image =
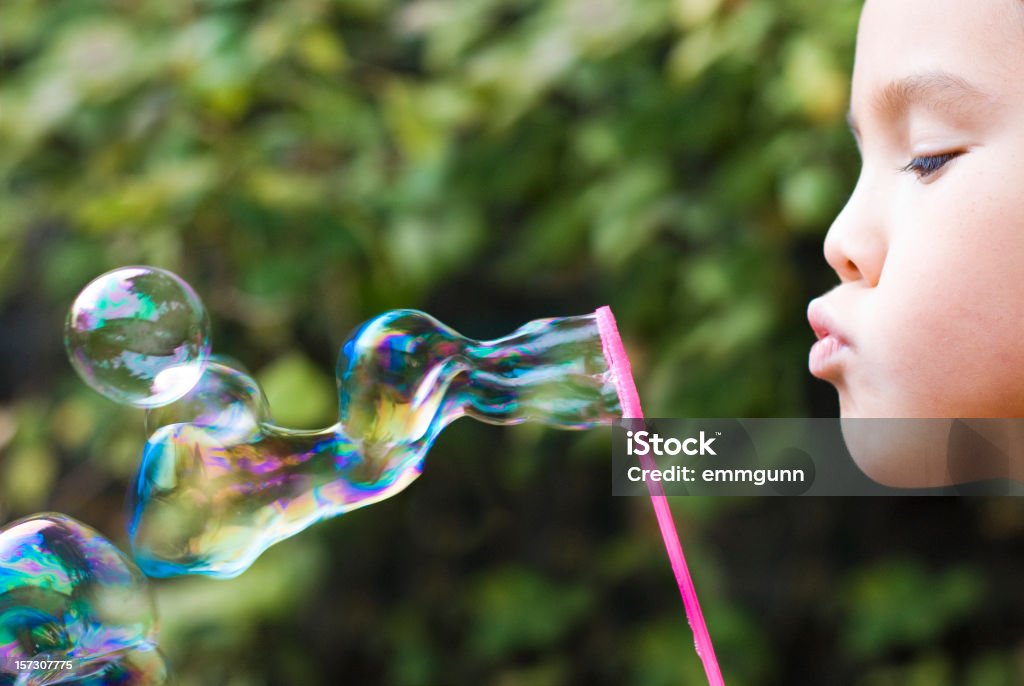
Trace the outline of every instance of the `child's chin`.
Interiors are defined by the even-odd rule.
[[[943,455],[948,426],[945,430],[938,423],[899,419],[892,408],[879,403],[860,402],[846,389],[838,388],[841,426],[846,447],[856,465],[867,477],[881,485],[898,488],[916,488],[942,485],[946,482],[945,470],[932,465],[933,457]]]
[[[889,419],[916,418],[924,416],[920,412],[899,403],[893,403],[892,398],[878,397],[878,394],[863,392],[855,393],[847,383],[842,385],[836,384],[838,394],[840,414],[840,419]]]
[[[941,419],[908,419],[849,417],[844,415],[841,422],[843,436],[848,450],[859,469],[872,480],[884,486],[899,488],[922,488],[950,485],[950,479],[947,460],[949,432],[953,420]]]
[[[857,403],[850,393],[846,391],[841,387],[837,387],[837,391],[839,400],[840,418],[845,419],[858,419],[866,417],[876,416],[878,415],[865,414],[864,409],[861,404]]]

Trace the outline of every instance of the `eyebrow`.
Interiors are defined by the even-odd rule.
[[[996,99],[963,78],[943,71],[936,71],[913,75],[892,81],[876,94],[872,103],[875,113],[883,119],[892,120],[900,118],[913,106],[922,105],[941,112],[960,112],[973,106],[996,103]],[[851,109],[846,116],[847,122],[855,137],[859,140],[860,136],[856,120]]]

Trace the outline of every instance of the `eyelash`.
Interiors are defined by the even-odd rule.
[[[937,172],[949,162],[963,153],[961,152],[952,152],[929,156],[921,156],[913,158],[907,165],[898,171],[909,172],[916,174],[919,179],[925,178]]]

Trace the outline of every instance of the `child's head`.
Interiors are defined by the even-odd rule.
[[[809,317],[820,339],[809,358],[812,373],[836,385],[842,417],[1024,417],[1024,0],[867,0],[861,17],[852,82],[850,121],[862,155],[862,171],[854,191],[825,238],[825,257],[841,280],[835,289],[810,304]]]

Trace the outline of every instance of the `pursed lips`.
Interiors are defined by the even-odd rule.
[[[827,380],[835,378],[840,370],[845,353],[850,349],[850,342],[838,325],[828,306],[822,298],[817,298],[809,304],[807,313],[808,321],[818,340],[814,344],[809,351],[808,366],[811,375]]]

